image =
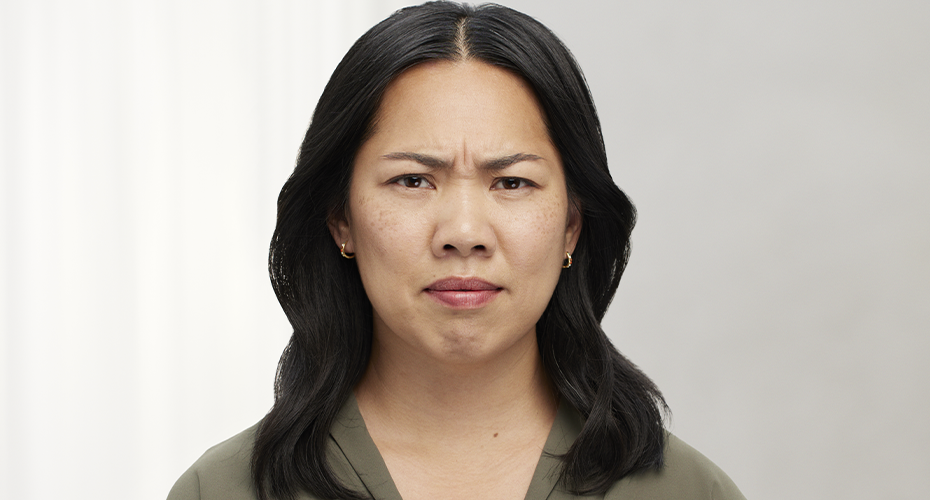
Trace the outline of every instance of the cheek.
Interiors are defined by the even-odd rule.
[[[408,211],[401,211],[398,207],[361,199],[352,206],[358,216],[354,217],[351,231],[360,266],[387,267],[400,266],[413,255],[412,243],[416,236],[416,222]]]
[[[395,211],[388,208],[381,208],[375,210],[359,228],[361,232],[358,244],[363,248],[366,256],[376,256],[392,250],[397,244],[397,237],[403,224],[402,220]]]
[[[555,202],[542,205],[536,210],[525,211],[514,215],[512,221],[508,224],[510,233],[508,238],[511,256],[521,256],[515,259],[514,265],[521,268],[526,267],[525,271],[536,272],[552,267],[552,263],[560,263],[564,250],[564,238],[566,227],[566,206]]]

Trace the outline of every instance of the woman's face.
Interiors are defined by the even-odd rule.
[[[405,72],[388,87],[379,110],[372,137],[357,151],[345,219],[330,223],[337,246],[346,243],[345,252],[354,252],[364,287],[373,306],[374,335],[378,348],[425,355],[446,362],[469,363],[535,346],[535,325],[550,299],[561,272],[565,252],[573,251],[580,228],[580,216],[570,207],[560,158],[548,135],[540,107],[526,83],[510,73],[479,61],[424,63]]]

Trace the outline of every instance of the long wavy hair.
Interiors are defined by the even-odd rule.
[[[251,462],[252,476],[261,499],[292,499],[302,489],[324,498],[362,498],[339,481],[325,458],[329,430],[337,414],[366,369],[371,351],[372,311],[355,263],[339,256],[326,223],[341,214],[346,205],[355,154],[371,132],[373,119],[386,88],[398,75],[417,64],[439,60],[475,60],[503,68],[524,79],[534,91],[544,111],[549,134],[561,156],[570,200],[582,212],[582,227],[571,270],[562,273],[549,304],[537,324],[538,345],[544,366],[561,398],[578,410],[585,420],[582,431],[562,460],[561,483],[576,494],[602,492],[626,474],[663,466],[665,401],[652,381],[615,349],[599,325],[617,288],[629,256],[629,239],[636,217],[634,206],[610,177],[599,120],[586,81],[570,52],[551,31],[529,16],[498,5],[471,6],[442,1],[401,9],[368,31],[347,52],[322,93],[299,152],[296,167],[279,194],[276,226],[270,246],[269,270],[273,288],[294,330],[277,369],[274,405],[258,427]]]

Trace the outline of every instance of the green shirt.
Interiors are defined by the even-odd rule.
[[[614,484],[605,494],[588,496],[583,498],[614,500],[746,500],[727,475],[708,459],[669,433],[666,451],[666,465],[662,470],[642,472],[630,475]],[[249,465],[257,425],[211,448],[180,477],[168,495],[168,500],[256,500],[257,495],[251,480]],[[351,396],[341,410],[331,429],[327,453],[334,470],[343,483],[357,491],[367,493],[371,498],[381,500],[401,500],[390,474],[361,417],[355,398]],[[557,484],[560,464],[558,457],[566,452],[582,429],[582,419],[579,413],[568,404],[561,404],[526,495],[526,500],[565,500],[579,497],[565,491]],[[299,496],[300,500],[312,500],[317,498],[305,493]]]

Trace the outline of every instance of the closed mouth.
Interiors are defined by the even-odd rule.
[[[449,291],[460,291],[464,292],[475,291],[481,291],[498,290],[502,288],[497,285],[478,278],[467,278],[451,277],[438,280],[427,287],[426,291],[436,291],[440,292]]]
[[[452,277],[439,280],[431,284],[424,291],[428,296],[438,303],[449,308],[460,310],[478,309],[494,300],[503,288],[479,278],[466,278]]]

